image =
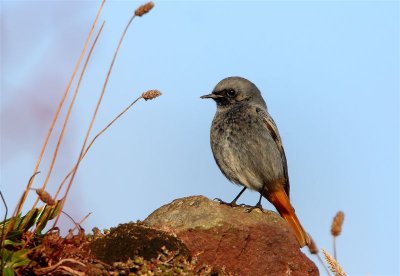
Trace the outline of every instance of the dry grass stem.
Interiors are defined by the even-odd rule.
[[[336,275],[334,276],[346,276],[346,274],[342,268],[334,258],[327,253],[327,251],[323,249],[323,253],[331,271]]]
[[[81,222],[80,220],[78,224],[81,225],[83,224],[92,213],[93,212],[89,212],[82,220],[81,218]]]
[[[101,135],[117,120],[129,109],[139,100],[143,97],[139,97],[134,101],[120,113],[110,122],[98,133],[95,136],[91,141],[88,146],[85,150],[82,156],[82,157],[81,161],[83,158],[87,153],[97,138]]]
[[[71,220],[74,225],[74,228],[71,230],[68,231],[72,231],[74,230],[78,227],[78,223],[74,220],[72,216],[70,216],[67,212],[63,211],[60,211]]]
[[[4,256],[4,252],[5,246],[4,248],[5,234],[4,236],[5,229],[5,225],[8,213],[8,207],[6,203],[5,199],[1,191],[0,192],[0,196],[4,205],[5,209],[5,212],[3,220],[3,224],[1,228],[1,247],[0,252],[1,256],[3,256]],[[3,271],[4,267],[4,258],[2,257],[1,259],[1,268]]]
[[[147,91],[142,94],[142,98],[147,101],[147,100],[151,100],[158,97],[162,95],[160,91],[156,90],[149,90]]]
[[[85,42],[83,48],[75,66],[74,70],[68,83],[61,100],[60,101],[56,113],[50,126],[46,137],[43,145],[40,152],[37,162],[34,169],[33,175],[34,176],[38,170],[43,156],[56,122],[69,90],[73,80],[74,79],[79,67],[86,49],[94,30],[98,20],[100,14],[106,0],[103,0],[98,10],[97,14],[93,23],[91,29]],[[14,217],[18,215],[21,211],[24,203],[26,199],[28,193],[32,186],[35,177],[33,177],[28,181],[27,185],[17,206],[14,213]]]
[[[79,78],[77,86],[75,90],[73,98],[69,107],[68,113],[64,122],[63,131],[64,131],[73,106],[80,87],[81,82],[87,67],[89,61],[92,55],[94,49],[101,34],[105,24],[104,20],[99,30],[96,35],[95,39],[89,51],[88,56],[87,56],[83,67]],[[64,183],[61,183],[58,188],[55,195],[55,198],[57,198],[62,188]]]
[[[102,32],[105,22],[103,22],[98,32],[97,33],[93,43],[92,44],[88,54],[85,60],[85,62],[81,72],[77,86],[74,93],[73,99],[70,104],[68,111],[68,113],[64,122],[63,129],[62,133],[65,129],[70,114],[72,110],[73,105],[78,92],[79,91],[80,83],[86,70],[89,61],[92,55],[94,49],[97,43],[99,37]],[[64,213],[62,210],[64,206],[65,202],[65,198],[63,198],[61,202],[61,212],[60,211],[56,218],[56,223],[62,212],[63,213]],[[58,188],[54,198],[55,199],[57,198],[63,186],[63,182]],[[36,225],[34,231],[35,233],[39,225]],[[38,200],[37,199],[34,205],[35,207],[36,205]],[[30,239],[28,237],[27,241],[28,243]],[[69,217],[73,220],[69,215],[65,213]],[[54,228],[56,224],[53,225]],[[44,188],[41,189],[44,190]]]
[[[82,220],[77,223],[73,222],[75,223],[75,227],[72,229],[70,230],[73,231],[79,227],[81,227],[81,226],[87,219],[92,213],[91,212],[87,214]]]
[[[149,2],[141,6],[135,10],[135,16],[140,16],[138,17],[142,16],[147,13],[154,7],[154,3],[153,2]]]
[[[56,147],[54,151],[49,170],[48,171],[46,178],[43,184],[42,189],[45,189],[46,187],[52,172],[58,153],[68,122],[77,96],[79,91],[80,86],[84,75],[86,71],[87,66],[92,54],[94,47],[95,46],[99,36],[101,33],[103,29],[105,23],[104,20],[97,34],[90,50],[86,59],[78,80],[78,82],[75,89],[74,94],[68,108],[67,114],[66,114],[61,132],[58,139]]]
[[[151,100],[163,94],[157,90],[150,90],[145,92],[141,95],[141,96],[132,102],[121,112],[99,132],[95,135],[95,136],[91,141],[88,146],[85,150],[81,158],[81,160],[85,157],[87,153],[94,143],[99,136],[101,135],[125,113],[138,101],[142,98],[146,100]],[[76,168],[76,166],[73,167],[73,168],[66,176],[63,180],[60,186],[62,186],[71,175]]]
[[[110,65],[99,97],[87,131],[85,137],[80,153],[69,181],[67,188],[63,197],[63,204],[64,204],[70,190],[83,155],[85,151],[87,142],[93,126],[96,117],[104,95],[108,82],[111,73],[118,53],[128,29],[136,15],[133,15],[128,22],[120,38],[119,42],[115,51]],[[56,225],[59,219],[61,213],[55,218],[54,226]]]

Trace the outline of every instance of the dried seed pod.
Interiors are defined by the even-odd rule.
[[[310,244],[308,244],[308,247],[311,254],[318,254],[319,252],[318,248],[315,243],[311,236],[309,234],[310,240]]]
[[[138,16],[142,16],[147,13],[154,7],[154,3],[153,2],[149,2],[139,7],[135,10],[135,15]]]
[[[344,219],[344,213],[341,211],[339,211],[335,216],[332,222],[331,231],[331,232],[334,237],[339,236],[341,232]]]
[[[147,91],[142,94],[142,98],[146,100],[147,102],[147,100],[151,100],[162,95],[160,91],[156,90],[149,90]]]
[[[50,196],[50,194],[42,189],[35,189],[38,196],[39,196],[40,200],[44,202],[45,203],[50,206],[54,206],[56,203],[54,199]]]

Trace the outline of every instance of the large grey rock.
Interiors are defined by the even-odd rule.
[[[250,213],[246,213],[244,208],[240,207],[233,208],[208,199],[202,196],[192,196],[175,200],[171,203],[163,206],[152,213],[143,223],[149,226],[174,234],[183,241],[191,252],[193,256],[197,256],[200,264],[208,264],[214,267],[225,267],[226,272],[238,275],[320,275],[314,263],[303,254],[293,233],[288,224],[276,212],[255,210]]]

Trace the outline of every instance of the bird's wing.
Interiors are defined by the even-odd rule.
[[[265,111],[260,108],[256,108],[256,110],[259,115],[270,133],[278,148],[281,155],[282,163],[284,174],[285,180],[286,178],[286,183],[284,188],[287,195],[289,197],[290,186],[289,181],[288,170],[287,161],[286,157],[281,138],[280,137],[277,127],[274,121],[270,115]]]

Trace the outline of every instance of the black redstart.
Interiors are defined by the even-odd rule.
[[[287,163],[285,154],[277,127],[268,112],[266,104],[258,88],[249,80],[239,77],[228,77],[218,83],[211,94],[202,96],[202,99],[211,98],[217,103],[217,111],[211,125],[211,147],[216,162],[223,174],[232,182],[244,187],[235,199],[227,205],[236,206],[236,201],[248,187],[260,193],[260,199],[255,207],[262,209],[261,200],[262,195],[273,204],[281,215],[291,226],[301,247],[310,243],[310,238],[301,225],[289,200],[289,181]]]

